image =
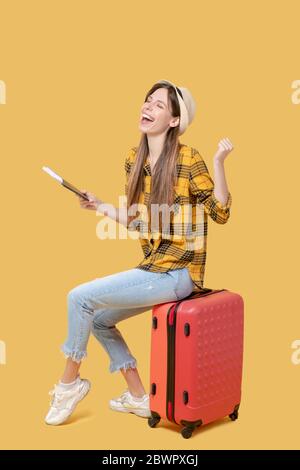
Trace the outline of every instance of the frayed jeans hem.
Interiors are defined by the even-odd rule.
[[[137,361],[135,360],[130,360],[132,361],[128,361],[120,365],[113,365],[115,364],[110,365],[109,371],[112,373],[115,372],[120,371],[120,369],[124,369],[126,370],[130,368],[137,368]]]
[[[73,362],[79,363],[84,359],[87,357],[87,352],[83,351],[72,351],[65,347],[65,346],[61,346],[61,351],[66,359],[71,358]]]

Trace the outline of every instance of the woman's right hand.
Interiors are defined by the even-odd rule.
[[[98,199],[95,195],[90,192],[89,192],[84,189],[80,189],[81,192],[87,196],[88,196],[89,200],[89,201],[78,195],[80,206],[81,208],[93,210],[97,210],[97,208],[102,202],[102,201]]]

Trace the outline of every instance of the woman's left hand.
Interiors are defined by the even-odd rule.
[[[232,151],[234,147],[228,138],[224,138],[220,140],[218,145],[218,149],[214,157],[214,161],[223,163],[228,154]]]

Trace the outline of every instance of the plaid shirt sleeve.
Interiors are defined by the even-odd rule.
[[[189,178],[189,184],[190,192],[196,197],[197,203],[204,205],[205,212],[216,222],[220,224],[226,223],[230,216],[230,209],[232,201],[231,193],[229,192],[227,201],[225,205],[222,205],[220,201],[215,196],[213,191],[214,187],[214,182],[210,175],[204,160],[197,150],[194,149],[192,154]]]

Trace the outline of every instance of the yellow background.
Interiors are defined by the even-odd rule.
[[[299,25],[300,6],[298,1],[163,1],[33,1],[0,1],[0,77],[7,85],[7,103],[0,106],[1,204],[1,304],[0,337],[7,346],[7,365],[0,365],[1,395],[0,408],[1,448],[43,449],[210,449],[299,448],[299,367],[291,363],[291,342],[300,337],[299,310],[299,136],[300,105],[293,104],[291,83],[299,78]],[[212,159],[220,138],[229,137],[235,148],[225,161],[227,180],[233,198],[230,221],[223,227],[210,220],[205,286],[229,289],[242,295],[245,302],[245,351],[242,401],[239,420],[233,423],[226,419],[197,431],[189,441],[181,437],[176,426],[165,423],[152,430],[144,418],[113,412],[108,407],[109,398],[120,394],[126,385],[120,373],[110,374],[108,356],[92,336],[89,344],[87,361],[82,365],[81,376],[91,378],[93,388],[66,425],[58,427],[46,426],[43,421],[49,402],[48,392],[60,376],[65,361],[59,348],[65,337],[67,322],[66,297],[70,288],[92,279],[135,267],[143,257],[139,242],[134,240],[100,240],[96,235],[96,225],[100,218],[93,212],[80,209],[77,199],[42,171],[42,165],[49,166],[78,187],[87,189],[107,202],[118,204],[118,196],[124,194],[124,161],[126,150],[139,142],[138,118],[146,91],[159,79],[167,79],[190,89],[197,102],[196,118],[180,141],[199,149],[213,175]],[[151,323],[151,310],[118,325],[137,360],[144,385],[148,388]]]

